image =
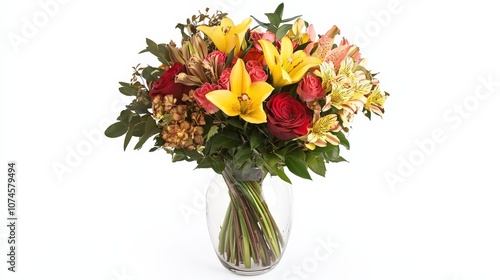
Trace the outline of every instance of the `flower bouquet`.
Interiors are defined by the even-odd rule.
[[[116,120],[104,133],[109,137],[124,137],[124,150],[133,138],[138,139],[133,149],[140,149],[149,138],[155,140],[150,151],[163,150],[170,154],[174,162],[183,161],[196,162],[196,168],[210,168],[223,177],[230,199],[225,216],[221,221],[216,250],[221,260],[236,271],[271,268],[279,261],[285,246],[285,239],[270,210],[262,193],[262,180],[268,176],[276,176],[290,184],[289,172],[304,179],[311,179],[310,171],[325,177],[327,163],[344,161],[339,146],[350,147],[345,134],[351,127],[356,114],[361,113],[370,119],[373,114],[381,116],[384,112],[384,103],[388,94],[381,90],[374,73],[367,69],[357,47],[344,38],[335,42],[341,30],[336,26],[317,37],[314,27],[300,16],[283,18],[284,5],[280,4],[273,12],[265,14],[267,21],[250,16],[237,24],[221,11],[210,14],[208,9],[189,18],[176,26],[181,34],[180,41],[158,44],[147,38],[147,47],[140,53],[150,53],[159,59],[158,65],[134,66],[131,82],[121,82],[119,92],[133,98]]]

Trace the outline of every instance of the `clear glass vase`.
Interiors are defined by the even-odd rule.
[[[221,174],[217,174],[208,186],[206,197],[206,216],[210,237],[216,253],[223,266],[236,274],[245,275],[256,275],[265,273],[273,269],[279,262],[285,250],[289,238],[292,222],[292,187],[278,178],[269,175],[265,177],[261,168],[253,168],[242,171],[227,167]]]

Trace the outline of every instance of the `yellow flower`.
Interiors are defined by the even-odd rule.
[[[226,17],[221,20],[221,25],[209,27],[210,26],[199,26],[197,29],[201,31],[213,41],[218,50],[224,52],[228,54],[234,49],[235,56],[239,55],[241,49],[241,45],[244,41],[245,34],[249,28],[251,23],[251,18],[248,18],[238,25],[235,26],[232,20]]]
[[[333,145],[339,145],[340,141],[338,137],[330,133],[340,131],[340,125],[335,114],[330,114],[323,117],[319,117],[319,113],[316,113],[314,118],[312,127],[309,132],[305,145],[309,150],[314,150],[316,146],[321,147],[325,147],[329,143]]]
[[[273,81],[273,87],[282,87],[290,84],[299,82],[308,70],[312,67],[318,66],[322,61],[318,58],[308,56],[305,52],[301,50],[293,52],[293,46],[291,40],[287,37],[283,37],[281,41],[281,53],[279,53],[275,46],[270,42],[266,40],[258,40],[263,50],[265,60],[270,70]]]
[[[207,93],[206,98],[221,110],[228,116],[239,116],[247,122],[257,124],[266,122],[266,115],[263,109],[263,101],[271,94],[273,87],[265,82],[251,82],[251,78],[246,69],[244,62],[239,58],[231,70],[230,79],[230,90],[218,90]]]
[[[326,103],[323,109],[324,111],[329,110],[332,106],[339,110],[346,109],[356,114],[359,108],[362,108],[366,101],[366,95],[370,92],[372,85],[371,81],[367,79],[365,73],[361,70],[356,70],[357,65],[356,65],[351,57],[346,57],[342,62],[336,76],[332,78],[331,75],[331,63],[330,61],[327,68],[320,68],[329,70],[325,74],[321,73],[322,77],[326,77],[328,81],[332,81],[330,87],[331,91],[326,95]]]
[[[307,31],[312,31],[309,29],[305,31],[307,32],[303,32],[303,30],[306,26],[305,22],[302,18],[298,18],[294,23],[289,31],[287,35],[291,40],[299,44],[299,45],[311,41],[310,35],[309,35]]]
[[[386,100],[387,96],[384,92],[380,91],[379,86],[377,85],[370,94],[367,99],[365,106],[366,109],[380,116],[382,116],[384,112],[384,104]]]

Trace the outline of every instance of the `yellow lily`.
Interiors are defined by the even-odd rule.
[[[224,52],[228,54],[234,49],[235,56],[238,56],[241,50],[241,45],[244,41],[245,34],[249,28],[251,23],[252,18],[248,18],[238,25],[235,26],[233,22],[230,18],[225,17],[221,20],[221,24],[218,26],[199,26],[197,29],[201,31],[213,41],[218,50]]]
[[[251,82],[250,76],[245,67],[244,61],[239,58],[231,70],[230,79],[230,90],[218,90],[207,93],[206,98],[221,110],[228,116],[239,116],[244,120],[250,123],[258,124],[259,123],[265,123],[267,120],[265,112],[263,108],[263,102],[270,95],[274,88],[266,82]]]
[[[299,82],[309,69],[318,65],[322,62],[319,58],[308,56],[302,49],[293,53],[293,46],[291,40],[286,36],[281,39],[281,53],[279,53],[275,46],[270,42],[266,40],[258,40],[263,50],[265,60],[270,70],[273,81],[273,87],[282,87],[290,84]]]

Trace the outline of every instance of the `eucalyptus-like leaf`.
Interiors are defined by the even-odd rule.
[[[115,138],[119,137],[123,135],[127,132],[128,127],[122,122],[118,122],[111,125],[105,130],[105,134],[106,136],[111,138]]]
[[[141,148],[146,141],[152,136],[160,132],[160,130],[157,126],[156,121],[150,116],[148,116],[146,121],[144,134],[141,136],[138,142],[134,148],[135,149],[137,150]]]

